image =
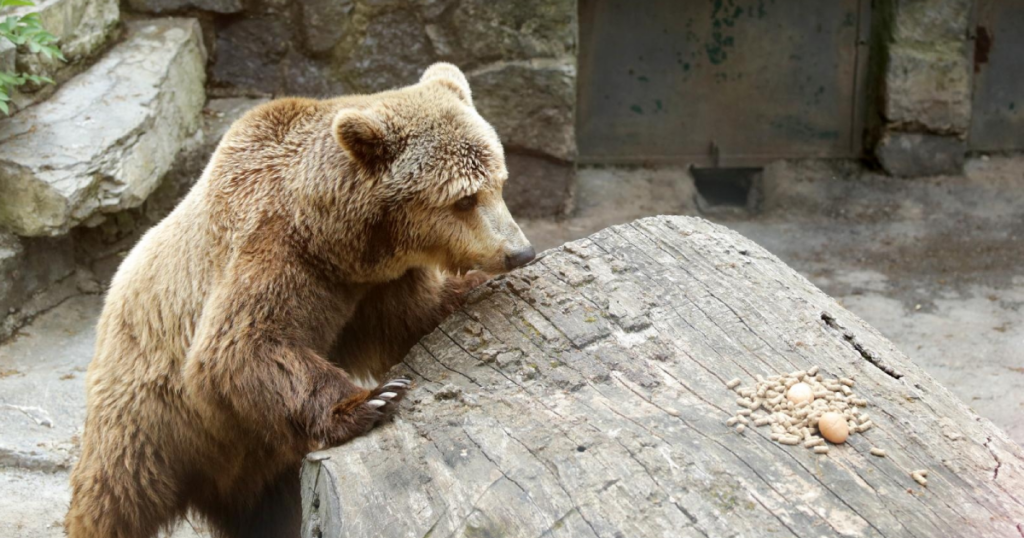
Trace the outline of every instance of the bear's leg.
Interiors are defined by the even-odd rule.
[[[255,502],[242,503],[235,499],[222,500],[218,507],[201,510],[206,518],[213,526],[217,538],[296,538],[300,537],[302,512],[300,489],[300,468],[296,466],[285,470],[268,484],[258,496]]]
[[[217,538],[298,538],[301,530],[300,464],[296,463],[268,482],[257,495],[255,501],[251,497],[239,496],[196,505],[196,510],[214,526]],[[332,410],[332,434],[328,445],[335,446],[363,434],[380,422],[391,417],[408,389],[411,380],[399,377],[382,384],[372,391],[362,391],[349,399],[336,405]]]
[[[90,439],[88,433],[96,430],[87,428],[83,454],[71,476],[72,496],[69,510],[65,520],[65,529],[69,538],[149,538],[183,512],[184,506],[172,479],[171,469],[159,468],[153,452],[141,446],[141,440],[136,440],[138,446],[124,445],[117,448],[117,443],[105,438],[102,452],[94,450],[100,439]]]
[[[463,294],[488,279],[481,273],[470,273],[464,276],[447,275],[436,269],[417,269],[410,270],[399,279],[375,286],[360,302],[350,321],[346,324],[329,354],[329,359],[345,370],[357,376],[379,379],[405,356],[415,343],[436,328],[441,321],[460,306]]]

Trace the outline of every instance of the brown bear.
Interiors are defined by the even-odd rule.
[[[125,259],[112,282],[97,329],[96,351],[87,376],[88,406],[81,458],[72,472],[72,499],[65,525],[70,538],[147,538],[191,512],[206,520],[217,537],[298,537],[300,524],[299,465],[307,452],[343,443],[370,430],[392,414],[410,382],[401,378],[364,391],[352,378],[381,378],[419,338],[457,306],[459,294],[479,280],[475,275],[501,273],[531,261],[535,253],[501,199],[507,173],[499,137],[474,108],[468,81],[455,65],[435,63],[414,86],[372,95],[354,95],[327,100],[283,99],[256,108],[231,126],[197,184],[167,218],[147,233]]]

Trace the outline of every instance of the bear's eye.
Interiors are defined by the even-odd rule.
[[[464,197],[455,202],[454,207],[458,211],[467,211],[471,210],[475,208],[477,204],[477,195],[473,194]]]

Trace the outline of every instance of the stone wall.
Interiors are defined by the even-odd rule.
[[[883,0],[875,3],[877,31],[883,45],[875,49],[882,56],[871,61],[879,62],[881,127],[878,133],[875,153],[883,167],[891,174],[899,176],[920,176],[958,173],[962,170],[971,115],[973,50],[970,30],[974,0]]]
[[[477,108],[496,128],[506,148],[511,178],[505,197],[516,216],[559,216],[568,209],[576,153],[575,128],[577,21],[576,0],[519,0],[512,2],[485,0],[258,0],[128,0],[129,8],[141,13],[184,13],[202,20],[210,53],[208,93],[219,96],[266,96],[299,95],[321,97],[352,93],[370,93],[414,83],[425,68],[435,61],[450,61],[464,70],[469,78]]]

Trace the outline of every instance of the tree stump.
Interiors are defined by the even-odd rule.
[[[399,368],[417,382],[394,422],[346,446],[310,455],[303,469],[304,537],[442,537],[913,536],[1024,537],[1024,452],[993,424],[975,414],[874,330],[765,250],[731,230],[695,218],[657,217],[617,226],[543,254],[536,262],[475,291],[467,305],[416,346]],[[828,377],[852,377],[876,426],[823,454],[770,441],[767,428],[749,427],[741,434],[725,424],[737,408],[735,393],[724,386],[733,377],[751,385],[755,376],[803,370],[817,364]],[[910,478],[916,469],[930,470],[927,487]],[[871,446],[885,449],[888,457],[869,456]]]

